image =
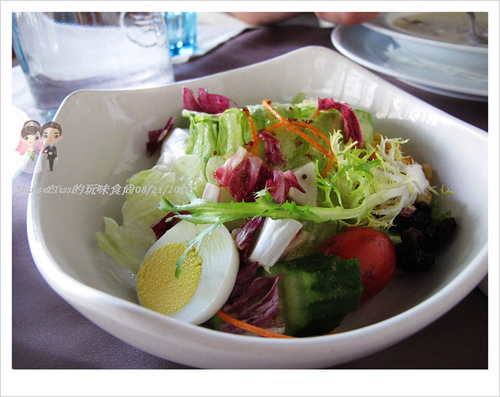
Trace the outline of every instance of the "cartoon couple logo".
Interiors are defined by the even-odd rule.
[[[49,163],[49,170],[54,172],[54,163],[57,158],[57,149],[55,144],[62,139],[62,128],[58,123],[53,121],[46,123],[42,126],[36,120],[28,120],[23,126],[19,143],[16,149],[21,155],[26,155],[29,159],[24,171],[27,172],[33,172],[38,155],[41,153],[46,155]]]

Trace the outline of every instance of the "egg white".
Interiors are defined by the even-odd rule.
[[[183,307],[168,316],[187,322],[198,325],[208,320],[215,315],[227,300],[234,286],[239,266],[239,255],[233,238],[226,226],[222,225],[214,229],[211,234],[205,237],[197,252],[202,260],[202,270],[198,286],[191,300]],[[169,243],[181,243],[188,242],[193,239],[204,229],[211,225],[196,225],[186,221],[181,221],[163,235],[146,253],[145,258],[157,249]]]

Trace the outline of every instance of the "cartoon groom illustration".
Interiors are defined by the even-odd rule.
[[[46,154],[49,162],[49,167],[50,171],[53,171],[54,162],[57,158],[57,149],[55,145],[58,141],[62,139],[62,128],[58,123],[54,122],[48,122],[42,126],[41,131],[42,138],[44,142],[45,146],[44,150],[41,153]]]

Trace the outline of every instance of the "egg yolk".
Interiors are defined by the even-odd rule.
[[[149,255],[142,264],[137,275],[137,293],[140,301],[143,306],[166,315],[176,312],[188,303],[193,296],[198,286],[202,270],[202,260],[194,249],[188,252],[185,259],[182,264],[182,269],[179,278],[175,277],[176,262],[184,252],[187,247],[186,243],[170,243],[162,246]]]

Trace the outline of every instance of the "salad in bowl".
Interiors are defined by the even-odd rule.
[[[182,87],[182,117],[190,123],[188,129],[177,128],[175,116],[167,119],[163,129],[143,132],[149,136],[144,155],[161,152],[155,166],[129,176],[121,223],[106,215],[103,229],[95,232],[99,247],[130,274],[129,283],[141,305],[156,312],[193,324],[227,333],[277,338],[303,338],[342,332],[341,325],[347,315],[366,305],[400,273],[425,272],[435,265],[435,257],[445,250],[458,226],[452,213],[442,210],[441,202],[453,193],[445,187],[434,185],[432,164],[421,163],[406,150],[407,139],[387,136],[374,128],[372,114],[330,97],[311,98],[299,93],[290,103],[277,103],[265,98],[259,103],[241,105],[224,96],[199,88],[197,94],[189,88]]]
[[[381,351],[420,331],[456,305],[482,281],[488,270],[488,134],[406,93],[334,51],[319,47],[309,47],[248,67],[152,89],[76,91],[64,101],[54,119],[66,130],[60,146],[59,172],[34,173],[33,192],[54,192],[29,195],[27,233],[35,264],[48,284],[82,315],[117,338],[149,354],[197,368],[322,368],[342,364]],[[387,243],[388,250],[363,248],[371,259],[375,252],[396,252],[396,266],[384,257],[376,267],[392,275],[388,284],[373,297],[361,302],[368,288],[364,258],[343,256],[350,246],[359,255],[358,231],[374,230],[375,241]],[[455,218],[458,226],[453,234],[436,231],[441,220]],[[436,236],[451,236],[450,246],[438,248]],[[154,306],[156,297],[171,307]]]

